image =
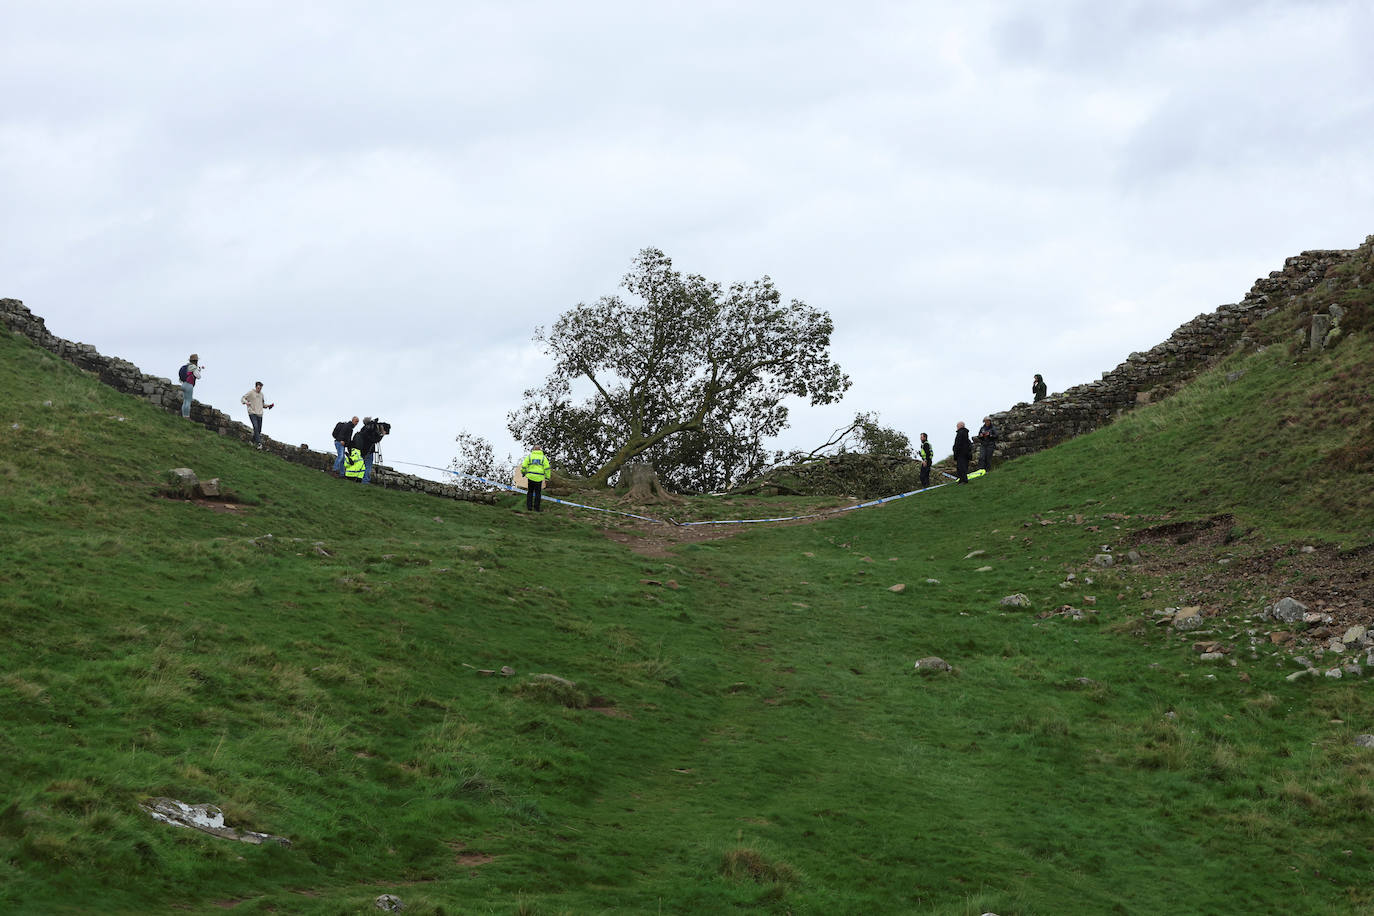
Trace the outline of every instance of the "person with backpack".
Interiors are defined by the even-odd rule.
[[[391,425],[374,418],[365,418],[363,427],[353,438],[353,445],[360,453],[364,462],[364,471],[361,479],[363,483],[370,483],[373,464],[377,446],[382,438],[391,431]]]
[[[920,485],[923,489],[929,487],[930,472],[933,462],[933,448],[929,442],[927,434],[923,432],[920,436],[920,444],[918,448],[918,458],[920,462]]]
[[[527,511],[541,512],[542,484],[551,477],[551,467],[548,460],[540,448],[535,447],[522,462],[520,468],[521,474],[527,479],[527,494],[526,507]]]
[[[263,383],[259,381],[254,384],[256,385],[241,397],[241,401],[247,408],[253,431],[252,443],[257,449],[262,450],[261,434],[264,410],[273,408],[274,404],[264,402],[264,398],[262,393]]]
[[[190,415],[195,383],[202,375],[203,370],[198,361],[198,354],[192,353],[188,358],[188,362],[179,369],[179,379],[182,389],[182,404],[181,411],[183,418],[189,419]]]
[[[353,416],[351,420],[341,421],[334,426],[332,436],[336,449],[336,460],[333,467],[335,476],[342,477],[345,472],[345,461],[348,451],[352,448],[353,432],[359,421],[358,416]]]

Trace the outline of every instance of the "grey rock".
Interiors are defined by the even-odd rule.
[[[1331,316],[1326,314],[1314,314],[1312,317],[1311,334],[1309,346],[1311,350],[1319,350],[1325,346],[1327,336],[1331,328]]]
[[[1338,325],[1346,313],[1344,308],[1337,304],[1333,303],[1328,306],[1328,312],[1332,319],[1334,325]]]
[[[1361,747],[1374,748],[1374,734],[1362,734],[1356,736],[1353,740],[1354,744]]]
[[[1133,549],[1127,552],[1127,560],[1133,564],[1141,562],[1143,556],[1136,550]]]
[[[1310,668],[1306,668],[1292,673],[1286,676],[1285,680],[1289,682],[1293,682],[1316,674],[1316,669]]]
[[[982,549],[977,549],[968,553],[963,559],[971,559],[980,556],[984,555],[986,551]]]
[[[1270,608],[1270,617],[1283,622],[1299,622],[1308,610],[1306,606],[1291,597],[1285,597]]]
[[[1343,677],[1343,673],[1342,669],[1338,667],[1334,667],[1326,670],[1324,673],[1325,677],[1332,679],[1340,679]]]
[[[1362,625],[1355,625],[1347,629],[1341,640],[1344,644],[1349,645],[1362,641],[1366,637],[1368,630],[1366,626]]]
[[[1173,618],[1172,624],[1175,629],[1182,632],[1186,632],[1198,629],[1204,624],[1205,620],[1202,616],[1200,606],[1190,606],[1178,609]]]
[[[382,894],[376,898],[374,904],[375,908],[389,912],[398,912],[403,910],[405,905],[399,897],[391,894]]]
[[[1205,661],[1215,661],[1225,659],[1225,654],[1220,652],[1207,652],[1200,655],[1200,660]]]
[[[213,478],[206,481],[201,481],[197,489],[200,497],[205,498],[213,498],[222,496],[220,482],[218,478]]]
[[[920,659],[914,663],[914,669],[923,673],[930,673],[951,671],[952,667],[942,658],[933,656]]]
[[[1357,663],[1353,663],[1342,666],[1342,670],[1346,676],[1353,677],[1362,677],[1364,672],[1363,667]]]
[[[1031,602],[1027,596],[1021,593],[1016,593],[1004,597],[999,601],[1000,605],[1018,607],[1025,607],[1030,606]]]

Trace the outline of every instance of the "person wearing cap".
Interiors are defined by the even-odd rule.
[[[389,433],[391,428],[390,424],[374,418],[366,418],[362,428],[353,438],[353,446],[360,452],[364,462],[364,472],[362,478],[362,483],[371,483],[372,469],[377,446],[382,438]]]
[[[991,461],[997,438],[995,429],[989,417],[985,417],[977,437],[980,445],[980,468],[984,471],[990,471]]]
[[[183,418],[189,418],[196,381],[202,376],[203,371],[198,362],[198,354],[193,353],[188,356],[188,361],[184,369],[184,376],[181,380],[182,394],[183,399],[181,410]]]
[[[542,450],[536,446],[522,462],[520,468],[521,474],[527,479],[527,496],[526,505],[527,511],[541,512],[542,484],[551,477],[551,468],[548,460]]]
[[[241,397],[241,402],[247,406],[249,417],[253,429],[252,444],[261,451],[262,447],[261,434],[264,409],[271,409],[274,405],[269,403],[265,405],[262,393],[263,384],[261,381],[257,381],[254,387]]]

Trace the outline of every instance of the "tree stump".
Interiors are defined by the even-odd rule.
[[[624,467],[621,472],[622,481],[628,483],[627,495],[634,504],[641,504],[680,502],[679,498],[664,489],[653,467],[646,462],[632,462]]]

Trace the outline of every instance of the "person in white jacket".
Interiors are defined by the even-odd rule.
[[[273,408],[274,404],[264,402],[264,398],[262,393],[263,383],[258,381],[253,389],[242,395],[241,402],[246,405],[253,430],[252,442],[258,449],[262,449],[261,434],[264,410]]]

